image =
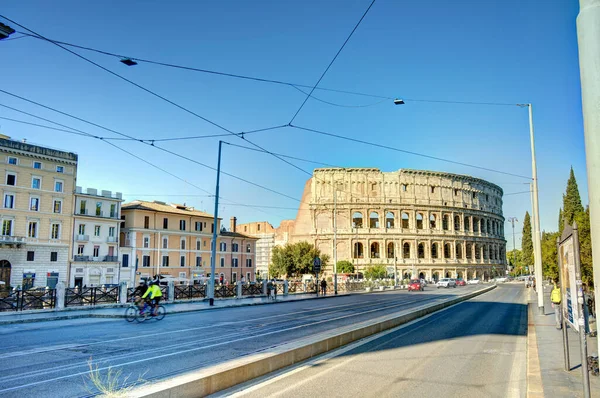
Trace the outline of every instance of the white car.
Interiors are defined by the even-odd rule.
[[[507,282],[507,278],[505,277],[498,277],[497,279],[496,277],[496,282],[499,283],[503,283]]]
[[[472,279],[465,282],[468,284],[479,284],[482,282],[478,279]]]
[[[448,278],[442,278],[444,279],[440,279],[436,284],[436,286],[439,290],[440,287],[444,287],[447,288],[452,287],[456,288],[456,283],[454,279]]]

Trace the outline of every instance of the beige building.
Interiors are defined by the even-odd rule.
[[[72,153],[12,140],[5,136],[0,136],[0,164],[2,179],[2,206],[0,210],[2,229],[0,239],[0,280],[11,286],[32,287],[55,286],[58,281],[67,283],[72,230],[73,193],[76,183],[78,155]]]
[[[504,218],[502,212],[502,189],[497,185],[470,176],[431,171],[401,170],[394,172],[383,172],[375,168],[326,168],[315,170],[312,178],[307,181],[291,237],[291,241],[308,241],[333,258],[334,218],[336,218],[337,242],[337,259],[352,261],[359,272],[373,264],[385,264],[390,274],[397,272],[398,277],[417,276],[434,280],[442,277],[487,278],[494,272],[502,275],[505,270],[505,257]]]
[[[289,241],[290,235],[290,231],[293,231],[294,220],[282,220],[279,227],[275,228],[267,221],[254,222],[241,224],[237,225],[237,230],[244,234],[257,238],[256,245],[256,274],[261,276],[265,280],[268,276],[268,268],[271,261],[271,255],[272,251],[275,246],[283,246]]]
[[[90,188],[84,190],[80,187],[76,187],[74,198],[74,218],[73,239],[69,286],[86,286],[90,287],[117,283],[128,280],[130,276],[130,262],[129,253],[123,254],[119,247],[119,237],[122,194],[104,190],[100,191]]]
[[[229,231],[221,229],[218,239],[217,261],[215,265],[215,275],[225,281],[233,283],[243,279],[246,282],[256,281],[257,265],[257,244],[258,238],[237,231],[243,231],[236,225],[237,219],[233,216],[230,220],[230,227]],[[206,275],[210,277],[210,269]]]

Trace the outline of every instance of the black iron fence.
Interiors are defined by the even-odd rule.
[[[79,287],[65,289],[65,307],[72,306],[79,306],[103,304],[115,303],[119,303],[119,286],[115,287],[100,287],[78,288]]]
[[[215,290],[214,295],[215,298],[220,298],[235,297],[237,292],[236,291],[236,285],[222,285],[218,286],[215,286]]]
[[[242,296],[253,296],[262,295],[263,293],[263,287],[262,283],[251,283],[249,284],[243,284],[242,287]]]
[[[174,296],[175,300],[184,299],[203,298],[206,297],[206,285],[192,285],[182,286],[174,285]]]
[[[20,290],[4,290],[0,291],[0,311],[18,311],[34,309],[47,309],[54,308],[56,303],[56,293],[55,289],[37,288],[36,289]]]

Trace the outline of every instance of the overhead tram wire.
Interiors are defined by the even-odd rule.
[[[279,156],[287,158],[304,162],[317,164],[325,167],[336,168],[342,168],[344,167],[329,164],[317,161],[306,159],[296,157],[279,153],[278,154]],[[257,152],[266,153],[263,151],[258,149],[245,146],[226,142],[222,142],[224,143],[231,146]]]
[[[162,147],[148,143],[106,127],[69,114],[55,109],[20,96],[8,92],[4,90],[0,89],[0,91],[12,96],[19,98],[27,102],[33,103],[37,105],[75,119],[116,134],[125,136],[149,146],[183,159],[202,166],[214,171],[218,170],[214,167],[195,160]],[[298,202],[302,202],[301,200],[286,194],[253,182],[227,172],[221,171],[221,173],[225,175],[276,194],[293,200]],[[64,125],[14,108],[12,108],[13,110],[27,114],[30,116],[41,119],[60,126],[68,128],[76,132],[82,133],[84,135],[104,141],[102,138],[69,126]]]
[[[362,105],[348,105],[338,104],[333,102],[327,101],[317,97],[313,94],[310,94],[310,97],[313,99],[326,104],[333,106],[347,108],[363,108],[378,105],[389,100],[388,98],[381,100],[378,101],[374,103]],[[291,86],[294,88],[305,95],[309,95],[309,94],[309,93],[301,89],[296,86]]]
[[[377,0],[372,0],[369,6],[348,36],[333,58],[316,83],[306,97],[288,124],[292,124],[297,116],[313,93],[316,88],[324,77],[339,55],[352,36],[367,14],[375,2]]]
[[[182,106],[151,90],[146,88],[119,74],[110,70],[87,58],[75,52],[56,42],[54,42],[47,38],[9,18],[1,14],[0,17],[32,33],[64,50],[118,78],[123,80],[148,93],[204,121],[218,128],[246,141],[256,147],[270,154],[285,163],[303,172],[304,173],[312,176],[313,174],[265,149],[261,146],[243,137],[242,133],[236,133],[215,122],[212,121]]]
[[[526,179],[531,180],[531,177],[521,175],[489,168],[456,161],[451,160],[438,157],[401,149],[354,138],[348,137],[341,135],[303,127],[294,125],[290,125],[290,127],[305,131],[349,141],[362,144],[381,148],[403,153],[449,163],[482,170]]]

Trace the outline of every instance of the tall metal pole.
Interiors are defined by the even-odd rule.
[[[562,293],[561,296],[561,303],[558,305],[555,304],[554,310],[560,312],[561,325],[563,342],[564,370],[568,372],[571,368],[570,367],[570,360],[568,339],[567,324],[565,319],[565,315],[563,309],[566,304],[562,302]],[[562,275],[563,271],[562,257],[560,250],[560,237],[557,237],[556,242],[558,262],[559,287],[563,293],[565,288]]]
[[[534,133],[532,110],[532,104],[527,104],[529,111],[529,117],[530,135],[532,159],[532,173],[533,195],[533,207],[532,211],[533,215],[534,233],[533,239],[535,272],[537,283],[538,309],[541,314],[544,314],[544,305],[542,260],[541,251],[541,239],[539,210],[538,199],[538,186],[537,169],[535,152]]]
[[[509,217],[508,220],[512,224],[513,236],[513,263],[516,268],[516,250],[515,231],[515,222],[518,222],[518,219],[515,217]]]
[[[216,268],[215,270],[216,258],[217,232],[218,228],[218,208],[220,175],[221,155],[222,141],[219,141],[218,153],[217,176],[216,180],[215,199],[214,217],[213,224],[213,234],[211,248],[211,272],[209,280],[209,286],[208,296],[210,305],[213,306],[214,304],[215,276]]]
[[[577,19],[577,28],[581,85],[582,93],[582,102],[588,186],[588,194],[590,214],[591,237],[593,261],[593,273],[595,292],[600,292],[600,184],[596,184],[600,177],[600,68],[597,67],[600,63],[600,0],[580,0],[580,10]],[[600,294],[595,293],[595,305],[596,311],[600,310]],[[600,348],[600,334],[598,334],[598,345]]]
[[[573,235],[574,245],[573,243],[575,266],[576,287],[577,291],[577,303],[573,303],[578,306],[579,319],[573,321],[578,322],[579,329],[581,365],[584,391],[584,398],[591,398],[588,362],[586,332],[584,307],[585,308],[582,282],[581,279],[580,254],[580,244],[579,240],[578,227],[576,221],[573,224]]]
[[[334,249],[333,247],[334,262],[333,266],[334,270],[334,294],[336,295],[338,294],[337,275],[337,222],[336,224],[337,216],[337,184],[334,180],[334,216],[333,220],[334,232]]]

